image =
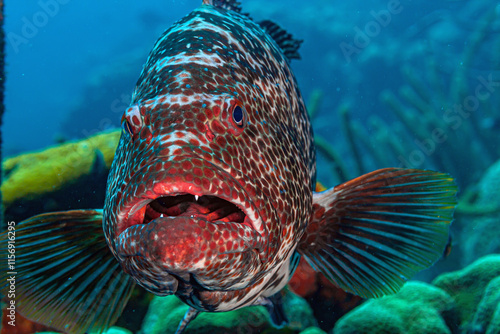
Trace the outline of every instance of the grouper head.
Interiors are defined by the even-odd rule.
[[[104,212],[104,232],[110,248],[125,270],[141,285],[153,293],[165,295],[196,288],[212,290],[234,290],[249,287],[290,256],[307,223],[312,205],[312,188],[315,164],[312,133],[303,102],[287,60],[278,45],[258,25],[239,13],[207,5],[203,5],[166,31],[156,43],[142,71],[131,102],[122,119],[123,131],[110,173]]]

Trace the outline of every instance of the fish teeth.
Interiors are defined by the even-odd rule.
[[[164,216],[164,214],[162,214],[161,213],[160,218],[163,218]]]
[[[198,201],[199,196],[198,195],[194,195],[195,199],[195,201]]]

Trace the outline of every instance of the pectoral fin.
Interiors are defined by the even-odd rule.
[[[456,202],[457,187],[449,175],[425,170],[388,168],[376,171],[347,182],[324,192],[313,194],[313,216],[306,232],[299,244],[298,249],[315,269],[319,269],[332,281],[344,290],[366,298],[378,297],[395,292],[415,273],[430,266],[441,257],[448,240],[448,232]]]
[[[2,272],[1,282],[7,282],[1,285],[2,294],[6,297],[10,286],[6,280],[15,271],[16,308],[23,315],[32,320],[67,333],[82,333],[86,332],[99,333],[107,329],[117,320],[128,300],[134,285],[130,276],[124,273],[107,246],[102,229],[102,210],[76,210],[39,215],[19,223],[15,228],[15,263],[11,262],[8,267],[6,261],[2,261]],[[12,245],[13,235],[7,232],[1,235],[0,241],[3,248],[9,247],[9,239]]]

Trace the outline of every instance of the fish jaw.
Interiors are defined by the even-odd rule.
[[[261,236],[252,228],[244,224],[232,223],[215,223],[203,218],[185,216],[181,217],[160,217],[148,223],[131,226],[121,233],[118,240],[118,253],[126,257],[134,257],[139,256],[156,265],[175,276],[184,277],[186,273],[193,275],[198,282],[208,288],[208,282],[222,282],[226,280],[225,276],[229,268],[235,275],[237,263],[228,268],[231,261],[227,255],[232,254],[231,258],[241,257],[245,259],[245,263],[254,262],[251,266],[258,266],[259,261],[258,250],[263,244]],[[212,272],[206,268],[215,268],[219,269]]]
[[[186,285],[193,279],[202,286],[208,289],[237,289],[251,284],[251,277],[248,272],[259,272],[263,264],[262,255],[266,248],[266,231],[260,219],[258,211],[246,193],[244,188],[231,174],[196,156],[177,156],[155,160],[132,177],[125,192],[135,194],[118,206],[118,212],[111,246],[125,270],[135,278],[137,282],[153,293],[164,295],[176,293],[179,284],[174,280],[180,280]]]

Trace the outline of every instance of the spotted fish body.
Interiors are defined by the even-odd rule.
[[[307,225],[312,207],[312,188],[315,183],[315,156],[312,131],[304,104],[288,61],[280,47],[259,25],[240,13],[204,4],[168,29],[157,41],[144,67],[125,118],[132,128],[132,137],[126,133],[121,138],[110,174],[104,215],[105,233],[111,248],[128,271],[136,273],[138,283],[154,293],[173,293],[178,284],[169,276],[162,278],[166,271],[188,273],[177,293],[191,305],[206,310],[225,311],[254,303],[258,297],[273,294],[286,284],[290,271],[288,263]],[[233,203],[246,214],[244,223],[222,223],[196,217],[184,219],[163,218],[172,227],[155,226],[144,239],[143,226],[131,225],[141,220],[148,201],[163,196],[173,196],[187,193],[200,196],[212,195]],[[175,251],[163,254],[159,265],[158,257],[150,258],[151,249],[162,247],[169,238]],[[243,125],[238,126],[233,119],[234,106],[240,106],[244,113]],[[186,240],[179,240],[180,233],[172,234],[171,229],[180,230],[180,224],[187,233]],[[193,279],[201,286],[193,291],[188,279]],[[184,243],[200,250],[196,255]],[[140,235],[134,248],[130,242]],[[155,239],[161,246],[151,245]],[[150,244],[141,246],[145,239]]]
[[[413,274],[433,264],[443,254],[456,201],[456,185],[447,174],[423,170],[388,168],[372,172],[320,193],[313,192],[316,170],[313,134],[304,103],[288,61],[296,56],[299,42],[269,20],[258,24],[242,13],[235,0],[204,0],[203,5],[168,29],[155,44],[139,78],[132,100],[122,119],[123,130],[109,175],[104,210],[78,210],[42,214],[21,222],[16,229],[16,269],[28,276],[16,283],[16,309],[26,317],[68,333],[102,332],[111,326],[121,313],[136,283],[157,295],[176,295],[191,307],[177,329],[179,334],[200,311],[221,312],[253,305],[266,305],[274,325],[281,326],[288,322],[280,301],[280,291],[289,280],[301,256],[341,288],[366,298],[377,297],[396,292]],[[7,248],[7,237],[4,233],[0,241]],[[6,294],[10,286],[4,284],[1,291]]]

